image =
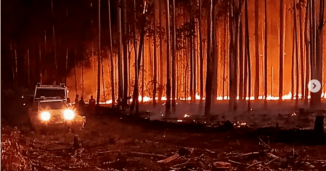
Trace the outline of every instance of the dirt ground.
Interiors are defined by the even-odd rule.
[[[244,129],[239,129],[228,131],[220,131],[207,133],[195,132],[190,132],[185,130],[164,128],[164,126],[156,129],[152,129],[136,121],[134,122],[126,121],[125,118],[113,116],[103,113],[102,115],[91,118],[87,117],[87,123],[84,130],[73,133],[50,132],[46,135],[37,135],[25,126],[18,126],[17,129],[5,122],[2,122],[1,149],[2,147],[2,170],[11,170],[14,168],[5,167],[17,162],[16,170],[24,170],[30,168],[41,170],[150,170],[215,170],[222,165],[231,170],[326,170],[326,145],[320,145],[308,146],[297,142],[289,144],[269,142],[269,138],[265,136],[261,136]],[[162,160],[174,155],[178,158],[171,161]],[[74,143],[74,137],[78,136],[78,143]],[[16,159],[20,157],[23,159]]]

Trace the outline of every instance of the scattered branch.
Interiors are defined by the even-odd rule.
[[[259,138],[260,142],[267,148],[270,150],[271,150],[270,146],[265,143],[261,138]]]
[[[229,159],[228,162],[240,165],[242,165],[244,164],[236,161],[235,161]]]
[[[259,162],[257,162],[250,165],[246,167],[247,169],[255,165],[262,163],[261,161]]]
[[[165,158],[167,156],[160,154],[155,154],[149,153],[135,152],[130,152],[131,154],[135,154],[147,156],[161,157]]]

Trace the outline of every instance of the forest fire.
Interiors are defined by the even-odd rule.
[[[139,96],[138,99],[140,102],[144,102],[144,103],[148,102],[152,102],[153,100],[153,98],[147,96],[141,97],[143,96]],[[292,98],[292,94],[290,91],[290,93],[283,96],[282,97],[283,100],[291,100]],[[279,100],[279,97],[271,96],[267,96],[266,100],[270,101],[274,101]],[[227,96],[221,97],[223,96],[218,96],[216,100],[218,101],[229,100],[229,97]],[[187,97],[189,98],[180,98],[179,100],[182,101],[191,101],[191,97]],[[105,102],[100,102],[100,104],[112,104],[112,100],[108,100]],[[200,99],[200,97],[197,93],[196,97],[196,101],[199,101]],[[164,95],[161,99],[161,101],[166,101],[167,99]],[[264,100],[264,96],[259,96],[258,99],[260,100]],[[255,100],[254,96],[252,96],[251,95],[250,100]],[[326,93],[322,93],[321,98],[324,98],[325,94]],[[294,101],[296,99],[296,95],[294,93],[293,98]],[[300,100],[302,97],[302,95],[300,94],[298,94]],[[129,101],[131,104],[132,100],[132,99],[130,99]],[[239,100],[239,96],[237,96],[237,100]],[[247,98],[246,96],[246,100],[249,100],[248,96]],[[310,99],[310,95],[309,94],[308,99]],[[202,100],[205,100],[205,98],[202,98]],[[158,100],[157,96],[155,99]],[[176,97],[176,99],[174,100],[178,100]],[[171,99],[172,101],[172,98]],[[186,118],[186,115],[185,116]]]
[[[58,0],[3,0],[3,28],[1,42],[2,71],[1,80],[1,140],[1,170],[136,170],[221,170],[326,170],[326,148],[322,148],[326,143],[325,123],[326,107],[326,57],[325,0],[136,0],[82,0],[76,1]],[[39,120],[47,124],[35,124],[32,118]],[[45,86],[44,94],[36,89]],[[77,122],[79,128],[75,130],[73,122]],[[55,84],[61,87],[52,88]],[[61,93],[55,93],[58,88]],[[44,106],[43,102],[50,103]]]

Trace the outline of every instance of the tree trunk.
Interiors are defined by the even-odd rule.
[[[111,6],[110,8],[111,4],[110,5],[111,1],[112,0],[108,0],[108,10],[109,26],[110,46],[110,55],[111,71],[111,87],[112,103],[112,107],[116,106],[115,105],[115,96],[114,81],[115,83],[114,79],[113,58],[113,49],[112,45],[113,47],[112,38],[113,40],[112,35],[112,30],[111,21],[112,23],[111,16]],[[136,51],[136,48],[135,49]]]
[[[58,79],[58,74],[57,76],[58,72],[58,67],[56,53],[56,42],[55,31],[55,27],[53,22],[52,28],[53,38],[54,57],[55,67],[55,81],[59,80]],[[54,16],[53,5],[53,1],[51,0],[51,10],[53,21],[54,21]]]
[[[127,23],[127,4],[126,0],[123,0],[123,5],[122,3],[123,9],[123,23],[124,21],[123,28],[123,58],[124,56],[123,60],[124,64],[123,63],[124,69],[123,73],[124,77],[122,78],[124,78],[123,85],[124,85],[123,92],[123,99],[122,104],[123,110],[127,104],[128,88],[128,64],[127,47],[128,42]]]
[[[69,56],[69,51],[67,47],[66,52],[66,59],[65,72],[65,85],[67,85],[67,78],[68,72],[67,74],[68,70],[68,56],[69,58],[68,54]]]
[[[212,49],[213,53],[212,66],[212,99],[211,103],[215,103],[217,99],[217,49],[216,32],[217,32],[216,27],[216,15],[215,11],[213,11],[212,18],[212,28],[213,32],[212,43]]]
[[[84,97],[84,61],[82,61],[81,64],[81,83],[82,81],[81,86],[82,92],[81,97]],[[99,72],[98,74],[100,74]]]
[[[299,51],[298,47],[297,32],[297,21],[296,8],[295,4],[296,6],[296,0],[293,0],[294,12],[294,32],[295,38],[294,36],[295,42],[295,47],[296,53],[295,51],[296,57],[296,92],[295,109],[299,108],[298,107],[298,101],[299,95],[298,97],[299,91],[299,64],[298,66],[299,61],[298,52],[299,54],[298,49]]]
[[[223,45],[224,49],[223,62],[223,81],[222,86],[223,86],[222,90],[223,89],[222,93],[223,97],[224,100],[225,97],[225,91],[226,73],[225,75],[226,69],[226,59],[227,51],[226,44],[227,40],[228,36],[227,38],[228,28],[227,30],[228,17],[229,16],[225,15],[224,26],[224,44],[223,42],[224,46]]]
[[[167,78],[166,91],[166,95],[167,99],[166,102],[166,107],[165,116],[168,117],[170,116],[170,106],[171,94],[170,77],[170,62],[169,57],[170,59],[170,19],[169,4],[169,0],[166,0],[166,24],[167,30],[166,34],[167,38],[167,51],[166,55],[167,59],[166,61],[167,61],[166,68],[167,66]]]
[[[119,43],[118,48],[119,46],[118,61],[118,62],[119,82],[119,93],[118,102],[118,106],[121,106],[123,104],[121,100],[123,100],[123,92],[124,94],[123,87],[123,83],[124,85],[123,78],[123,69],[122,65],[123,55],[123,46],[122,33],[123,35],[122,28],[122,23],[121,12],[121,8],[119,4],[118,5],[118,29],[119,39]]]
[[[194,53],[193,48],[194,50],[193,41],[193,33],[192,35],[193,29],[193,25],[192,22],[193,24],[192,8],[191,10],[192,6],[192,0],[190,0],[189,10],[190,16],[190,21],[189,19],[190,26],[189,30],[190,36],[190,54],[189,58],[190,56],[189,62],[190,60],[190,95],[191,99],[190,102],[193,103],[194,101],[194,74],[193,61]]]
[[[160,70],[159,74],[160,76],[158,98],[158,102],[161,103],[161,101],[163,93],[163,49],[162,45],[163,47],[163,43],[162,26],[162,2],[160,1],[158,1],[159,5],[159,24],[160,30],[159,29],[160,42],[160,67],[159,65]]]
[[[78,90],[77,86],[78,88],[77,84],[78,86],[77,81],[77,67],[76,69],[77,62],[76,64],[77,58],[76,60],[77,52],[77,48],[75,47],[74,63],[75,78],[75,91],[77,96],[78,92]]]
[[[247,66],[245,67],[248,67],[248,89],[249,87],[248,94],[248,106],[247,111],[249,112],[251,109],[251,98],[250,100],[251,94],[251,69],[250,54],[250,50],[249,37],[248,14],[248,0],[245,0],[245,13],[246,27],[245,25],[246,29],[246,50],[245,48],[247,59]]]
[[[244,82],[243,75],[244,77],[243,66],[244,61],[243,58],[243,31],[242,20],[240,20],[239,33],[240,31],[239,40],[239,100],[243,100],[244,96]]]
[[[300,27],[299,25],[300,33],[300,54],[301,60],[300,58],[301,70],[301,96],[302,100],[305,98],[303,98],[305,94],[304,89],[305,89],[304,78],[304,44],[303,46],[304,42],[303,38],[304,34],[303,36],[304,33],[302,27],[303,27],[302,24],[302,7],[300,2],[295,6],[299,5],[299,18],[300,22],[299,20]]]
[[[101,7],[101,0],[98,0],[98,27],[99,39],[98,56],[98,75],[97,79],[98,83],[97,90],[97,106],[99,106],[100,96],[100,79],[101,63],[101,14],[100,16],[101,10],[100,11]]]
[[[230,31],[230,38],[229,57],[229,90],[230,94],[229,105],[229,109],[230,111],[237,110],[236,97],[237,95],[236,90],[236,78],[237,80],[236,74],[237,70],[236,68],[237,60],[236,62],[237,51],[237,47],[238,31],[239,15],[236,10],[235,3],[234,1],[231,1],[229,5],[230,17],[229,15]]]
[[[307,105],[308,103],[308,85],[310,76],[309,78],[310,59],[310,51],[311,43],[310,43],[308,23],[310,20],[309,21],[310,11],[310,4],[308,1],[306,7],[305,30],[305,35],[306,59],[306,69],[305,86],[306,84],[305,89],[304,104]]]
[[[139,114],[139,102],[138,98],[139,94],[138,87],[139,73],[141,57],[142,53],[145,53],[143,52],[144,40],[145,31],[146,17],[146,12],[144,12],[140,21],[142,25],[141,28],[140,41],[139,45],[138,56],[135,60],[135,84],[134,88],[133,99],[130,109],[130,111],[134,111],[133,110],[136,105],[136,114]],[[136,34],[135,36],[136,30],[136,25],[134,25],[134,40],[136,40]],[[134,0],[134,13],[136,14],[136,4],[136,0]],[[135,14],[134,18],[135,24],[136,22],[136,16]],[[146,4],[145,3],[144,9],[146,8]]]
[[[172,3],[172,24],[173,28],[172,35],[173,33],[172,44],[172,112],[174,113],[176,109],[176,75],[176,69],[175,65],[176,55],[176,16],[175,11],[176,13],[175,6],[175,0],[173,0]]]
[[[311,68],[310,66],[311,72],[311,79],[316,79],[316,41],[316,9],[315,2],[316,1],[312,0],[310,2],[311,7],[310,5],[310,22],[311,46],[311,53],[310,58]],[[317,100],[316,93],[314,93],[310,92],[311,99],[310,102],[310,108],[315,109],[316,107],[316,102]]]
[[[201,4],[202,4],[201,0],[199,0],[199,14],[198,18],[199,22],[199,41],[200,39],[199,43],[200,49],[199,48],[200,58],[200,105],[202,105],[203,101],[203,71],[204,73],[203,68],[203,54],[202,39],[201,18],[201,13],[202,9]],[[200,108],[201,110],[201,107]]]
[[[284,47],[284,38],[283,33],[284,27],[284,23],[283,18],[284,20],[283,7],[283,1],[285,0],[280,0],[280,54],[279,58],[280,62],[279,75],[279,102],[282,102],[283,90],[283,65]]]
[[[255,91],[254,96],[255,100],[258,100],[259,94],[259,75],[260,77],[259,70],[259,56],[260,58],[259,51],[259,32],[258,28],[259,24],[259,1],[261,0],[255,0],[255,59],[256,63],[255,72],[256,72],[255,77]]]
[[[264,100],[264,107],[267,108],[267,100],[268,92],[267,94],[268,86],[267,82],[268,74],[267,76],[268,58],[268,29],[267,12],[267,0],[265,0],[265,45],[264,58],[265,56],[264,63],[264,97],[265,95]]]
[[[209,15],[207,23],[208,27],[207,32],[207,67],[206,86],[206,90],[205,107],[205,115],[206,117],[210,116],[211,104],[211,100],[212,82],[212,38],[212,26],[213,4],[213,0],[209,0],[208,2],[209,10]]]
[[[142,94],[141,98],[141,102],[144,103],[144,98],[143,100],[144,96],[144,85],[145,77],[144,79],[145,64],[145,59],[144,61],[145,54],[144,45],[142,45],[142,52],[143,52],[141,56],[142,56],[141,59],[142,63],[141,65],[142,71],[141,69],[142,73],[142,79],[141,92],[142,90],[141,94]]]
[[[104,69],[104,60],[102,56],[101,59],[101,69],[102,79],[103,93],[104,102],[106,102],[106,98],[105,85]]]
[[[157,1],[154,1],[154,67],[153,65],[154,70],[153,87],[153,106],[156,107],[156,96],[157,80],[157,56],[156,52],[157,44],[156,39],[157,35],[156,30],[156,11]]]
[[[292,46],[292,51],[291,66],[291,100],[293,100],[294,94],[294,73],[295,75],[294,70],[295,61],[294,63],[295,51],[295,36],[294,29],[293,29],[292,44],[293,48]]]
[[[43,81],[41,80],[43,80],[42,75],[43,70],[42,69],[42,45],[40,40],[39,45],[39,80],[41,85]],[[15,72],[16,70],[16,59],[15,61]],[[16,72],[14,75],[16,76]]]
[[[323,28],[325,24],[324,18],[325,4],[324,0],[319,0],[319,5],[320,9],[318,10],[319,14],[318,18],[317,15],[317,11],[316,7],[317,5],[315,1],[316,0],[312,0],[313,18],[313,46],[313,53],[312,55],[313,59],[312,68],[313,66],[314,70],[312,73],[312,79],[315,79],[319,81],[322,88],[322,64],[323,38],[322,31],[323,33]],[[321,90],[319,90],[319,91],[315,93],[311,92],[311,99],[310,108],[315,109],[317,109],[321,107]]]

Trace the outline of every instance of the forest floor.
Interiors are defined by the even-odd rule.
[[[295,108],[295,100],[285,100],[281,103],[275,100],[271,100],[267,101],[267,107],[265,108],[263,100],[255,101],[251,101],[251,110],[248,114],[247,109],[248,101],[238,101],[238,108],[236,112],[229,112],[229,106],[227,100],[220,100],[212,104],[211,109],[211,114],[215,119],[215,121],[226,121],[228,120],[232,123],[240,122],[245,123],[249,126],[255,128],[275,126],[277,124],[285,129],[299,128],[308,129],[313,129],[317,113],[313,112],[309,113],[309,103],[305,105],[303,101],[299,100],[297,108]],[[191,103],[183,101],[178,101],[176,107],[176,112],[170,116],[179,119],[183,119],[186,117],[184,116],[196,119],[203,117],[204,105],[200,105],[198,101],[195,103]],[[151,113],[151,120],[158,120],[162,119],[165,112],[165,105],[160,104],[155,107],[154,108],[151,102],[146,104],[140,104],[140,111],[147,111]],[[308,112],[304,115],[299,115],[299,108],[303,109]],[[326,101],[323,99],[321,108],[326,110]],[[326,117],[325,112],[323,115]]]
[[[162,127],[156,129],[152,129],[137,122],[126,122],[124,118],[104,114],[88,119],[84,130],[71,133],[50,132],[46,135],[37,135],[27,127],[20,125],[16,127],[2,119],[1,125],[1,152],[2,162],[1,170],[21,170],[17,168],[35,168],[39,170],[149,170],[218,170],[224,167],[224,170],[326,170],[326,150],[325,145],[306,145],[296,141],[292,143],[279,143],[270,141],[267,136],[260,135],[246,129],[235,129],[227,131],[205,132],[190,132],[185,130]],[[74,143],[74,139],[78,136],[78,143]]]

